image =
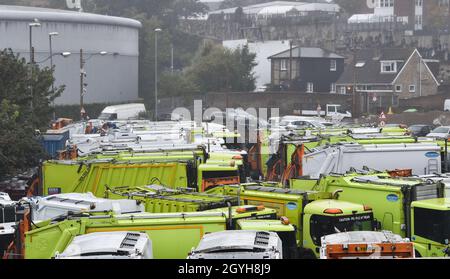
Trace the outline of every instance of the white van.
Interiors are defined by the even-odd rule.
[[[144,104],[122,104],[124,105],[109,106],[104,109],[99,117],[100,120],[129,120],[138,119],[140,113],[145,113],[146,109]]]

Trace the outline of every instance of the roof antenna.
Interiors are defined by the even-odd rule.
[[[79,11],[79,12],[83,12],[81,1],[82,0],[66,0],[66,4],[69,9],[75,9]]]

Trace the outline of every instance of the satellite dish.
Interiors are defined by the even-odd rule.
[[[81,12],[82,12],[82,9],[81,0],[66,0],[66,4],[69,9],[75,9]]]

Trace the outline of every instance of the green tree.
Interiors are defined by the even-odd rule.
[[[334,2],[340,6],[344,12],[350,15],[357,14],[355,13],[360,13],[361,10],[369,9],[369,7],[367,5],[367,1],[363,0],[335,0]]]
[[[232,51],[221,46],[210,44],[206,44],[199,52],[195,59],[195,61],[191,67],[187,69],[186,74],[199,88],[201,92],[205,93],[212,92],[243,91],[253,91],[255,88],[255,79],[253,69],[256,65],[255,60],[256,55],[249,52],[248,48],[246,47]]]
[[[31,126],[21,120],[20,107],[11,103],[9,100],[3,99],[0,104],[0,180],[2,179],[7,175],[13,175],[18,171],[37,166],[40,159],[45,157],[42,149],[38,142],[33,138],[33,130]]]
[[[29,123],[37,129],[47,127],[49,121],[53,112],[51,104],[56,97],[60,96],[64,89],[64,87],[55,88],[55,92],[51,90],[51,86],[54,80],[53,75],[53,69],[48,68],[40,69],[36,63],[33,67],[33,74],[32,81],[30,81],[30,67],[24,58],[14,55],[11,50],[2,50],[0,54],[0,100],[8,99],[11,103],[20,106],[20,121]],[[33,84],[33,94],[31,97],[30,82]]]
[[[190,80],[186,75],[180,73],[174,73],[166,72],[161,76],[160,81],[160,92],[162,96],[173,97],[178,96],[182,96],[198,94],[200,91],[198,87],[191,78]]]
[[[51,103],[53,99],[61,94],[63,87],[57,88],[52,92],[51,85],[53,81],[53,70],[48,68],[42,69],[34,65],[33,86],[33,99],[31,96],[29,88],[30,82],[30,68],[25,59],[19,57],[13,54],[12,50],[4,50],[0,52],[0,172],[0,178],[7,174],[14,174],[14,172],[36,165],[39,160],[44,156],[41,148],[39,144],[34,138],[34,133],[35,129],[47,129],[52,113]],[[31,108],[31,100],[33,100],[33,111]]]

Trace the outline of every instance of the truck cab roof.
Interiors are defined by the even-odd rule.
[[[450,211],[450,198],[440,198],[438,199],[432,199],[417,201],[413,202],[411,206],[414,207],[427,208],[435,210],[448,211]]]
[[[127,232],[100,232],[77,236],[75,237],[70,245],[60,254],[56,254],[56,259],[92,258],[104,259],[108,258],[113,259],[124,258],[122,259],[143,258],[152,259],[152,248],[151,241],[145,233]]]
[[[242,206],[237,206],[231,207],[231,210],[232,218],[240,218],[251,217],[256,215],[261,216],[267,216],[274,215],[276,214],[276,210],[274,209],[249,205],[244,205]],[[229,218],[229,208],[218,208],[220,209],[215,209],[204,211],[202,212],[216,213],[220,213]]]
[[[290,232],[295,231],[295,227],[293,225],[289,224],[284,224],[279,220],[248,220],[242,219],[244,220],[239,220],[237,223],[241,230],[252,231],[256,231],[261,230],[263,227],[265,231],[278,232]]]
[[[104,108],[102,112],[103,113],[114,113],[118,111],[116,110],[133,109],[137,108],[139,109],[143,109],[145,112],[145,105],[143,104],[136,103],[132,104],[125,104],[110,106]]]
[[[425,183],[422,179],[410,178],[392,178],[384,176],[373,175],[369,175],[367,176],[356,176],[349,179],[353,182],[364,184],[366,183],[381,184],[388,186],[396,186],[400,187],[405,186],[412,186],[421,185]]]
[[[92,193],[68,193],[66,194],[61,194],[44,197],[39,197],[31,198],[30,202],[34,208],[33,213],[33,220],[47,220],[71,212],[86,212],[90,211],[95,212],[112,211],[116,214],[122,214],[132,212],[144,212],[144,207],[133,200],[124,199],[118,200],[114,200],[99,198],[95,197]]]
[[[195,250],[190,254],[189,258],[217,258],[215,259],[224,258],[241,258],[254,259],[271,258],[273,259],[282,257],[282,245],[281,240],[276,233],[263,231],[223,231],[205,235]]]
[[[330,214],[328,215],[341,216],[356,214],[361,213],[366,213],[369,211],[365,211],[363,205],[344,201],[331,199],[325,199],[323,200],[317,200],[306,205],[305,210],[305,214],[317,214],[324,215],[328,214],[324,212],[324,209],[340,209],[342,213],[334,214]]]
[[[372,231],[353,231],[349,232],[343,232],[325,236],[321,239],[323,244],[345,244],[354,243],[352,244],[361,243],[368,243],[366,244],[375,243],[383,243],[390,242],[388,243],[405,242],[409,242],[409,240],[403,238],[399,235],[394,234],[389,231],[376,232]]]

